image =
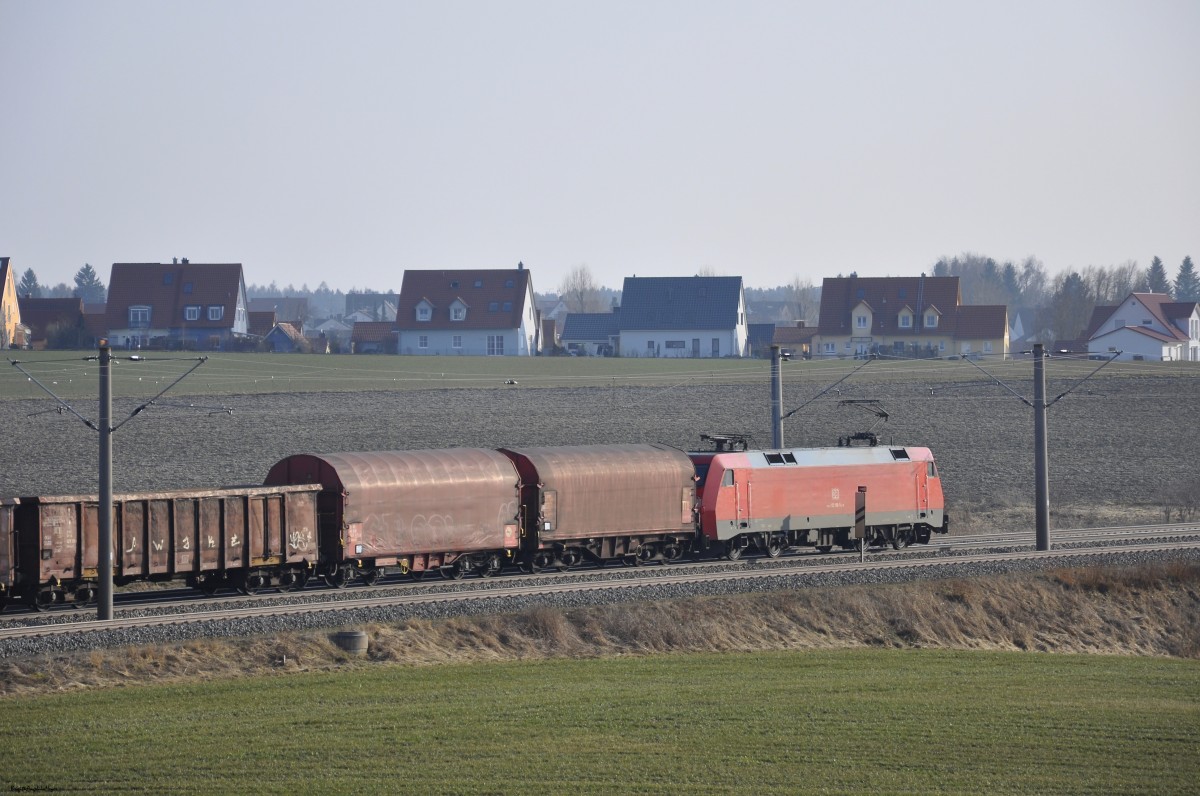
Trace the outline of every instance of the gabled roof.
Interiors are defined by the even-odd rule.
[[[1007,313],[1007,305],[962,305],[958,307],[956,326],[954,334],[957,339],[969,340],[980,339],[999,339],[1005,337],[1008,332]]]
[[[780,326],[775,328],[772,343],[785,346],[810,344],[813,338],[818,331],[817,327]]]
[[[372,342],[383,342],[393,338],[395,331],[395,325],[390,321],[357,321],[352,328],[351,341],[357,343]]]
[[[259,297],[248,300],[248,311],[253,312],[273,311],[277,320],[290,322],[307,320],[308,314],[308,299],[304,297]]]
[[[235,325],[237,301],[243,285],[242,264],[202,264],[185,262],[176,264],[140,263],[113,263],[107,302],[107,329],[124,329],[129,327],[129,308],[135,306],[151,306],[151,328],[177,328],[185,325],[194,329],[228,329]],[[209,321],[206,308],[210,306],[224,306],[224,312],[221,320]],[[186,306],[201,306],[198,320],[185,321],[184,310]]]
[[[64,323],[72,327],[84,326],[83,301],[79,298],[18,298],[22,323],[30,328],[32,340],[44,340],[47,336],[47,330],[51,325]]]
[[[274,310],[257,311],[248,311],[248,319],[247,330],[249,334],[257,336],[265,336],[275,325],[277,321],[277,317]]]
[[[16,278],[11,276],[12,270],[10,266],[10,257],[0,257],[0,296],[4,295],[6,284],[9,279]]]
[[[1168,330],[1169,339],[1177,341],[1189,339],[1187,333],[1175,325],[1176,320],[1190,317],[1198,306],[1196,302],[1174,302],[1170,295],[1161,293],[1141,293],[1135,292],[1128,295],[1120,304],[1095,307],[1084,335],[1085,340],[1104,335],[1097,335],[1098,330],[1124,308],[1128,302],[1136,300],[1145,308],[1146,312]],[[1139,319],[1135,321],[1131,318],[1124,328],[1143,328]]]
[[[1099,340],[1111,335],[1122,333],[1134,333],[1149,337],[1160,342],[1171,343],[1177,343],[1187,339],[1182,338],[1176,334],[1165,334],[1151,328],[1143,326],[1128,325],[1089,337],[1088,340]]]
[[[849,277],[824,278],[822,290],[818,332],[824,336],[852,335],[857,332],[853,324],[852,311],[861,302],[866,302],[872,310],[873,318],[870,334],[920,334],[924,332],[924,312],[931,308],[942,314],[936,329],[929,329],[930,333],[954,334],[956,309],[960,304],[959,277],[945,277]],[[912,328],[900,328],[898,322],[900,313],[906,306],[915,311],[916,321]]]
[[[609,312],[607,313],[571,313],[565,316],[562,333],[558,336],[561,342],[607,342],[618,335],[620,330],[620,312]]]
[[[511,269],[436,270],[406,270],[404,274],[395,323],[396,328],[409,331],[463,329],[515,329],[520,327],[527,309],[526,301],[530,291],[530,272],[525,268]],[[452,321],[450,315],[450,308],[455,299],[460,299],[468,308],[464,320]],[[430,321],[417,321],[416,308],[423,299],[433,308]]]
[[[739,318],[743,290],[741,277],[626,277],[623,286],[620,320],[620,331],[643,330],[705,330],[732,329],[744,323],[744,318]]]

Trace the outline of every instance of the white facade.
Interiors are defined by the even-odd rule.
[[[469,308],[461,302],[454,302],[449,306],[451,328],[404,328],[399,331],[398,353],[405,355],[456,356],[532,356],[538,353],[538,332],[535,313],[536,309],[531,282],[526,291],[520,327],[488,329],[466,328],[466,322],[472,312],[483,312],[484,308]],[[428,302],[422,301],[416,306],[416,317],[408,320],[419,324],[432,321],[434,314]],[[455,321],[463,321],[464,328],[458,329],[453,328]]]
[[[747,330],[744,324],[734,329],[718,330],[654,330],[650,331],[622,330],[620,334],[620,352],[622,357],[701,358],[714,358],[744,355],[747,343]]]
[[[1125,299],[1109,316],[1088,340],[1088,354],[1111,356],[1118,351],[1122,352],[1117,358],[1121,360],[1174,361],[1200,361],[1200,305],[1195,306],[1190,315],[1174,319],[1173,326],[1165,323],[1159,313],[1150,309],[1134,294]]]

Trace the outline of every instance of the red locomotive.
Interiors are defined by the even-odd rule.
[[[688,555],[723,554],[734,560],[751,550],[775,557],[790,547],[851,548],[859,541],[899,548],[949,530],[937,467],[928,448],[894,447],[716,451],[690,454],[660,444],[434,450],[292,455],[273,465],[263,486],[116,496],[114,503],[114,582],[181,579],[206,592],[229,586],[247,594],[271,586],[286,590],[300,587],[315,573],[337,588],[359,579],[373,584],[389,567],[418,578],[433,570],[448,578],[494,575],[513,563],[530,572],[579,564],[670,562]],[[97,581],[98,500],[95,496],[29,497],[0,501],[0,608],[14,595],[38,609],[60,602],[94,600]],[[855,521],[859,494],[865,498],[861,521]]]

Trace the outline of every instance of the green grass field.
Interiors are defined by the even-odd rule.
[[[553,387],[666,386],[684,384],[769,384],[770,361],[757,359],[681,359],[538,357],[439,357],[216,353],[171,391],[170,395],[241,394],[296,392],[433,389],[455,387],[503,387],[510,378],[524,387]],[[98,365],[93,359],[95,352],[12,352],[7,356],[63,398],[94,398],[98,390]],[[113,397],[151,397],[192,367],[200,355],[184,352],[144,352],[144,361],[131,361],[129,352],[114,351]],[[966,361],[878,361],[862,369],[853,379],[867,382],[924,380],[932,377],[939,381],[977,381],[988,378]],[[785,362],[784,383],[806,382],[815,389],[829,386],[865,363],[851,360]],[[1177,375],[1182,372],[1200,375],[1196,363],[1119,363],[1104,369],[1105,377],[1125,375]],[[0,371],[0,400],[45,397],[45,393],[7,361]],[[1005,379],[1029,378],[1031,366],[1028,360],[985,361],[986,370]],[[1096,362],[1056,360],[1047,375],[1076,380],[1095,368]]]
[[[854,651],[675,656],[407,668],[351,665],[344,671],[5,699],[0,727],[0,791],[195,793],[838,793],[1196,793],[1200,774],[1200,666],[1194,661],[1145,658],[958,652]]]

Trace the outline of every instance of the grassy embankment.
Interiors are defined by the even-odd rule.
[[[254,639],[194,641],[168,649],[118,650],[7,663],[3,673],[11,696],[0,701],[0,789],[111,792],[129,785],[146,792],[268,792],[558,793],[927,792],[1193,793],[1200,778],[1200,587],[1200,565],[1179,564],[1132,570],[1074,570],[1028,576],[841,588],[560,610],[539,608],[514,616],[486,616],[368,628],[373,647],[365,660],[340,652],[320,633]]]

